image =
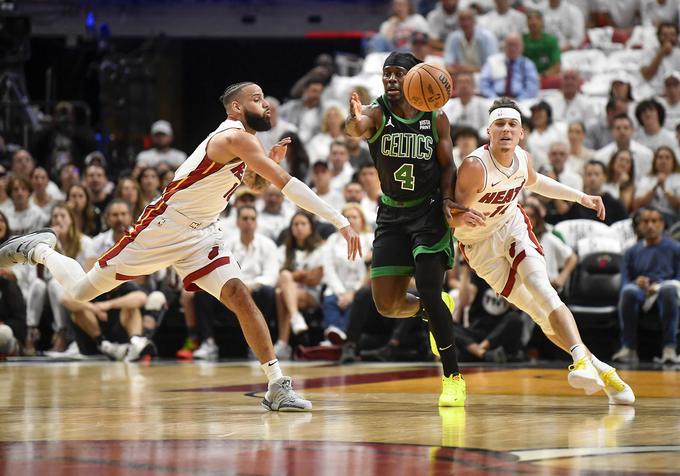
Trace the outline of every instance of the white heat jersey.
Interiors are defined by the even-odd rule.
[[[167,186],[160,197],[146,208],[153,208],[170,206],[192,220],[203,223],[211,223],[217,220],[220,214],[224,210],[231,195],[241,182],[246,168],[245,162],[238,159],[228,164],[222,164],[212,161],[207,155],[207,145],[211,138],[217,134],[229,129],[239,129],[244,130],[242,123],[235,120],[228,119],[223,122],[211,133],[207,137],[183,163],[176,171],[173,181]]]
[[[472,152],[468,157],[478,157],[485,170],[485,180],[483,189],[477,193],[470,207],[486,215],[486,225],[481,227],[459,227],[454,230],[454,235],[458,241],[464,244],[470,244],[489,239],[490,235],[515,216],[518,205],[518,198],[524,185],[528,179],[528,159],[526,151],[517,146],[513,158],[513,165],[507,169],[494,160],[486,144]]]

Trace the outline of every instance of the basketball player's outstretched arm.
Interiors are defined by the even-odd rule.
[[[377,106],[363,106],[360,100],[359,96],[356,92],[352,92],[350,100],[349,114],[345,123],[345,133],[354,137],[359,137],[370,138],[377,130],[376,124],[380,123],[382,119],[382,110]]]
[[[479,159],[472,157],[465,158],[457,172],[455,187],[455,201],[468,210],[463,213],[454,214],[448,224],[453,228],[464,226],[471,227],[484,226],[485,222],[485,216],[481,213],[475,210],[469,209],[469,207],[474,201],[475,195],[484,188],[486,178],[484,168]]]
[[[593,195],[589,195],[570,187],[542,174],[538,174],[533,167],[533,158],[528,153],[528,178],[525,187],[530,191],[548,198],[568,201],[578,203],[587,208],[595,210],[599,219],[604,221],[605,217],[605,210],[604,205],[600,196]]]
[[[300,207],[321,217],[334,224],[348,244],[348,258],[355,259],[357,254],[361,257],[362,253],[359,235],[352,229],[345,217],[320,198],[303,183],[290,175],[273,160],[266,156],[261,144],[255,136],[244,131],[236,129],[230,129],[214,136],[207,146],[207,154],[210,159],[216,162],[226,164],[238,157],[250,168],[282,191],[284,195]]]

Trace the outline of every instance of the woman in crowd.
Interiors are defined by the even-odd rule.
[[[331,144],[334,140],[344,138],[343,130],[345,118],[344,111],[339,107],[334,105],[327,108],[324,112],[321,127],[321,131],[312,138],[307,145],[306,149],[309,156],[310,166],[320,160],[327,160],[329,153]]]
[[[141,170],[138,178],[141,194],[141,198],[145,207],[147,205],[152,201],[160,194],[160,183],[161,185],[160,177],[156,169],[152,167],[146,167]]]
[[[584,143],[586,138],[585,127],[582,122],[575,121],[570,123],[568,127],[569,156],[566,165],[571,170],[582,175],[583,175],[585,164],[594,157],[594,151],[586,147]]]
[[[612,156],[608,165],[607,182],[603,187],[605,191],[622,202],[629,213],[633,211],[635,195],[635,169],[633,156],[631,151],[622,149],[615,152]]]
[[[76,228],[83,234],[92,237],[101,232],[101,219],[98,212],[92,205],[88,194],[85,188],[80,184],[74,184],[68,190],[66,196],[67,203],[73,211]]]
[[[115,197],[122,199],[128,203],[133,214],[133,218],[135,219],[140,216],[144,208],[144,205],[140,187],[138,183],[130,177],[124,177],[119,180],[115,190]]]
[[[31,173],[30,178],[33,189],[33,192],[30,199],[30,202],[41,210],[45,216],[50,216],[52,209],[57,202],[64,198],[61,196],[52,196],[48,190],[49,181],[49,177],[46,170],[42,167],[35,167]]]
[[[662,146],[657,149],[654,154],[651,173],[636,184],[635,209],[647,206],[655,207],[663,213],[668,226],[672,226],[678,219],[680,210],[680,168],[675,153],[670,147]]]
[[[534,167],[538,170],[544,165],[548,165],[548,154],[551,144],[558,142],[564,142],[564,136],[557,127],[553,124],[551,107],[547,102],[542,101],[531,107],[531,121],[532,129],[528,139],[529,150],[532,154],[534,158]]]

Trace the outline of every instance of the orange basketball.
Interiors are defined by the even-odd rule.
[[[441,108],[449,99],[451,95],[453,84],[451,76],[443,67],[426,63],[420,63],[410,69],[404,78],[403,87],[403,92],[406,99],[413,107],[421,111],[430,111]]]

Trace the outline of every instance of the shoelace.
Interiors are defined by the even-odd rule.
[[[600,374],[600,377],[605,384],[605,386],[610,386],[614,388],[617,392],[621,392],[625,390],[625,385],[615,372],[617,370],[613,368]]]
[[[587,358],[583,357],[573,364],[569,365],[568,370],[572,371],[577,370],[584,370],[586,367],[586,359]]]

